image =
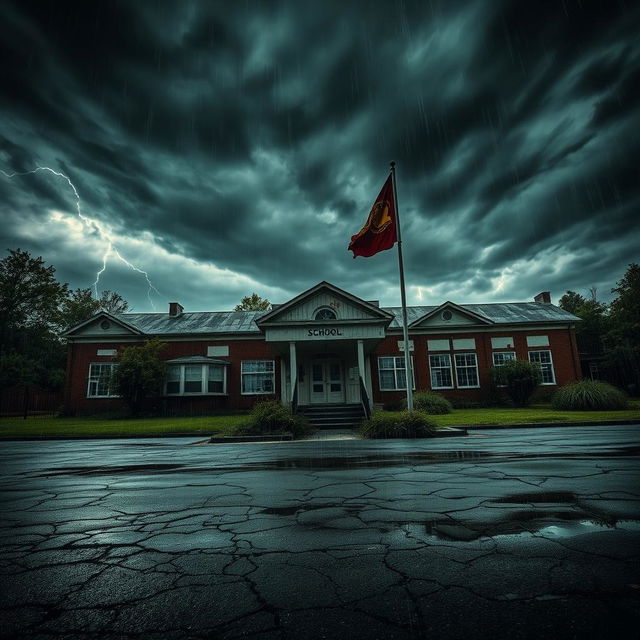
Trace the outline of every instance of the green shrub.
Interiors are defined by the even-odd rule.
[[[552,405],[554,409],[563,410],[580,410],[587,411],[610,410],[622,410],[628,407],[627,397],[619,390],[608,383],[590,380],[583,380],[565,386],[557,390],[552,399]]]
[[[406,398],[401,399],[387,400],[383,405],[383,411],[399,411],[406,410]]]
[[[299,414],[292,414],[288,408],[276,401],[264,401],[256,403],[250,414],[248,421],[238,426],[234,432],[238,435],[256,435],[279,434],[289,432],[293,434],[294,438],[310,433],[311,428],[307,420]]]
[[[526,360],[511,360],[497,367],[493,366],[491,370],[493,381],[497,386],[503,386],[505,391],[516,406],[525,406],[529,403],[531,395],[538,385],[542,380],[541,370],[539,364],[530,362]]]
[[[407,411],[393,413],[383,412],[374,412],[370,419],[363,421],[359,431],[364,438],[419,438],[432,436],[437,424],[431,420],[423,413],[416,411],[411,412]]]
[[[452,405],[448,399],[437,393],[428,391],[419,391],[414,394],[414,410],[430,414],[446,414],[452,412]]]

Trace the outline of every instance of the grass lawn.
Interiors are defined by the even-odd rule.
[[[70,418],[42,417],[30,417],[25,420],[19,417],[0,418],[0,437],[61,436],[81,436],[162,435],[183,433],[208,435],[219,434],[230,434],[236,426],[248,418],[243,414],[219,416],[163,418],[117,419],[93,417]],[[631,401],[631,409],[620,411],[555,411],[547,404],[539,404],[524,408],[500,408],[458,409],[449,414],[433,416],[434,421],[443,426],[451,426],[534,423],[572,422],[578,424],[584,422],[603,420],[622,420],[640,419],[640,401]]]
[[[570,422],[575,423],[599,421],[640,419],[640,402],[632,400],[630,409],[618,411],[573,411],[555,410],[548,404],[536,404],[523,408],[493,408],[471,409],[455,409],[449,414],[433,416],[434,421],[443,426],[487,425],[498,424],[503,425],[529,423],[545,423]]]
[[[138,435],[142,436],[157,434],[201,433],[206,436],[218,433],[222,434],[229,433],[236,426],[248,418],[245,414],[220,416],[164,418],[119,419],[87,417],[75,418],[39,417],[29,417],[25,420],[18,417],[0,418],[0,437],[41,436],[99,436]]]

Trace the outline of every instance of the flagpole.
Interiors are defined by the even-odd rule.
[[[413,400],[412,383],[413,379],[411,361],[411,354],[409,344],[405,286],[400,220],[396,186],[395,169],[395,161],[390,162],[392,179],[396,219],[397,242],[399,266],[400,284],[402,311],[405,367],[406,382],[407,408],[411,412],[413,409]]]

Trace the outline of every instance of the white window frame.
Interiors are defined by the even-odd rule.
[[[173,364],[169,363],[169,368],[179,368],[180,372],[179,381],[179,391],[170,393],[167,388],[169,380],[165,378],[164,391],[164,395],[172,397],[185,396],[220,396],[227,395],[227,366],[215,363],[199,363],[177,363]],[[200,379],[201,385],[201,391],[192,391],[184,392],[186,377],[185,372],[187,366],[194,367],[201,366],[201,375]],[[209,371],[209,367],[221,367],[223,370],[223,392],[208,392]]]
[[[516,360],[516,355],[515,351],[494,351],[492,355],[493,366],[498,367],[502,366],[506,361],[512,361]],[[505,359],[501,362],[496,362],[496,356],[511,356]]]
[[[398,372],[400,371],[406,374],[406,370],[404,356],[388,355],[386,356],[378,356],[378,383],[380,392],[397,391],[406,391],[406,386],[398,386]],[[381,371],[393,371],[394,388],[382,388],[382,377],[380,374]],[[412,390],[415,390],[415,368],[414,359],[412,355],[411,360]],[[393,359],[394,367],[381,367],[381,360]],[[401,366],[399,363],[401,360]]]
[[[515,351],[493,351],[492,356],[493,367],[497,368],[501,367],[505,362],[510,361],[514,361],[517,359]],[[512,356],[501,362],[496,362],[496,356],[500,356],[503,355],[507,355]],[[501,384],[495,385],[501,388],[507,385]]]
[[[543,349],[541,350],[529,351],[528,353],[529,361],[533,363],[538,363],[540,366],[542,372],[543,378],[541,385],[556,385],[555,370],[554,372],[552,353],[550,349]],[[549,362],[542,362],[539,360],[532,360],[532,354],[541,354],[543,353],[547,353],[549,358]],[[552,381],[550,382],[545,382],[544,377],[545,371],[549,371],[551,375]]]
[[[241,395],[273,395],[276,393],[275,386],[275,361],[267,359],[255,359],[251,360],[241,360],[241,370],[240,374],[241,382]],[[253,391],[244,391],[244,384],[245,376],[257,375],[261,376],[265,376],[270,373],[271,381],[271,390]],[[271,363],[271,371],[244,371],[245,364],[250,363],[257,363],[255,362],[266,363]]]
[[[100,386],[101,378],[104,376],[99,373],[94,374],[93,371],[96,367],[98,371],[103,368],[109,369],[109,378],[113,375],[113,371],[119,364],[112,362],[100,362],[98,363],[90,363],[87,384],[87,398],[108,398],[119,397],[118,394],[114,393],[110,387],[110,383],[107,383],[106,394],[91,393],[92,389],[92,385],[95,385],[95,390],[98,391]]]
[[[454,381],[452,366],[451,353],[437,353],[435,354],[429,354],[429,368],[431,389],[454,389],[453,385]],[[434,370],[448,369],[451,382],[451,386],[441,386],[435,385],[434,375]],[[432,358],[441,358],[445,356],[448,360],[448,367],[440,365],[434,367],[432,363]]]
[[[456,387],[462,389],[480,388],[480,384],[477,354],[474,352],[464,352],[462,353],[454,353],[454,361],[456,373],[455,377]],[[475,373],[477,384],[470,384],[464,385],[460,384],[459,371],[473,369]],[[466,364],[459,366],[457,358],[472,356],[474,364],[472,365]]]

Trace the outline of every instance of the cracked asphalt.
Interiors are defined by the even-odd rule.
[[[640,426],[480,430],[465,438],[413,441],[323,440],[274,444],[194,445],[194,439],[3,442],[1,453],[0,638],[160,638],[253,638],[260,639],[349,638],[572,638],[637,637],[640,620]]]

